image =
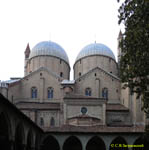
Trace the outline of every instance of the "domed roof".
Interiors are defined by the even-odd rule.
[[[104,44],[96,43],[92,43],[94,44],[90,44],[86,46],[81,50],[76,59],[76,61],[77,61],[82,58],[93,55],[101,55],[110,57],[115,60],[115,57],[111,49],[105,45]]]
[[[57,57],[63,60],[69,64],[69,60],[67,55],[65,51],[61,46],[54,42],[48,41],[44,41],[42,42],[41,42],[35,45],[32,50],[29,58],[31,59],[32,58],[37,56],[41,56],[45,55]]]

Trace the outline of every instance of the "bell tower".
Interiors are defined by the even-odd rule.
[[[24,76],[28,75],[27,74],[27,64],[29,59],[30,53],[30,48],[29,43],[28,43],[24,53],[25,57],[24,68]]]
[[[117,49],[118,53],[118,57],[117,55],[118,59],[118,67],[120,64],[120,60],[122,52],[121,54],[121,52],[120,43],[123,37],[121,30],[120,31],[117,39],[118,43],[118,48]]]

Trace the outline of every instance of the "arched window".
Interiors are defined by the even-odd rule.
[[[55,126],[55,121],[53,117],[52,117],[50,121],[50,126]]]
[[[86,88],[85,91],[85,95],[87,96],[91,96],[92,95],[91,88]]]
[[[44,120],[42,116],[40,119],[40,126],[44,126]]]
[[[31,90],[31,98],[37,98],[37,88],[36,87],[32,87]]]
[[[52,99],[54,94],[54,91],[52,87],[49,87],[47,91],[48,93],[48,99]]]
[[[108,89],[107,88],[103,88],[102,91],[102,97],[106,99],[108,99]]]

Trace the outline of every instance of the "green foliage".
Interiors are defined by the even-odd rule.
[[[123,23],[125,27],[125,31],[123,35],[123,37],[120,43],[120,47],[122,52],[122,56],[120,62],[120,75],[123,83],[125,83],[125,87],[129,87],[131,91],[137,93],[137,96],[142,98],[144,102],[144,107],[143,107],[145,112],[149,112],[149,98],[148,94],[149,88],[148,90],[149,82],[149,0],[125,0],[121,5],[119,9],[119,24]]]

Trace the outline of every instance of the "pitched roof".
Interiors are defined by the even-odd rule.
[[[112,133],[143,133],[144,131],[144,126],[135,126],[129,127],[131,126],[127,127],[129,126],[125,127],[115,127],[101,126],[97,125],[99,126],[78,126],[68,125],[64,125],[61,127],[51,127],[43,128],[44,131],[52,133],[53,132],[62,133],[66,132],[65,133],[69,132],[82,133],[109,133],[107,134]]]
[[[120,81],[120,77],[119,79],[116,75],[114,75],[111,73],[106,71],[99,67],[96,67],[90,70],[86,73],[76,79],[76,81],[80,79],[85,77],[86,75],[90,74],[94,71],[97,70],[101,70],[99,71],[103,72],[109,76],[119,81]]]
[[[64,79],[61,83],[63,85],[68,84],[66,85],[70,84],[69,85],[75,84],[75,80],[68,80]]]
[[[16,106],[20,109],[26,110],[31,109],[48,109],[49,110],[50,109],[55,110],[59,110],[60,108],[60,103],[52,103],[54,102],[50,103],[46,103],[32,102],[18,102],[20,103],[16,103]]]
[[[121,104],[107,104],[106,106],[106,110],[109,111],[129,111],[129,109],[123,105]]]
[[[98,99],[105,100],[103,98],[99,98],[90,96],[83,95],[74,93],[69,93],[71,94],[66,94],[64,97],[64,99],[70,99],[68,98],[75,99]]]
[[[90,118],[100,120],[99,118],[91,116],[87,114],[80,114],[82,115],[74,116],[67,119],[81,118]]]
[[[41,71],[46,71],[53,76],[59,79],[61,79],[61,77],[55,73],[48,69],[44,67],[41,67],[36,70],[32,72],[23,78],[22,79],[22,80],[28,77],[29,77],[34,74]]]

